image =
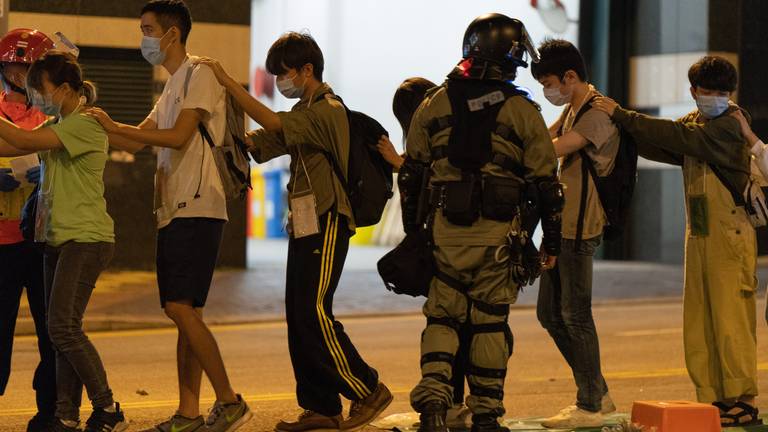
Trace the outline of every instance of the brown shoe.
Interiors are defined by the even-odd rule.
[[[374,420],[389,406],[393,399],[391,392],[383,383],[379,382],[375,391],[364,399],[352,402],[348,419],[342,422],[341,429],[345,432],[351,432],[359,430],[369,424]]]
[[[305,410],[298,418],[297,422],[292,422],[280,421],[275,427],[275,432],[339,432],[342,419],[341,415],[331,417],[325,416],[309,410]]]

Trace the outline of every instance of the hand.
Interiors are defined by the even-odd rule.
[[[557,256],[550,256],[544,251],[540,251],[540,260],[542,268],[544,271],[553,269],[556,266]]]
[[[734,118],[738,121],[741,128],[741,132],[745,139],[752,145],[760,139],[755,135],[741,109],[736,109],[729,115]]]
[[[10,174],[11,170],[6,168],[4,169],[0,169],[0,192],[11,192],[15,190],[20,186],[20,182],[19,182]]]
[[[378,150],[386,161],[390,164],[396,169],[398,169],[403,165],[404,158],[399,155],[396,150],[392,143],[386,135],[382,135],[378,142],[377,147]]]
[[[597,97],[592,104],[592,107],[604,112],[612,117],[617,107],[620,105],[613,100],[607,97]]]
[[[197,65],[200,64],[208,66],[213,72],[220,85],[225,86],[228,82],[232,81],[232,79],[223,68],[218,60],[208,57],[201,57],[193,61],[193,64]]]
[[[40,182],[41,172],[41,168],[39,165],[37,166],[29,169],[26,174],[26,180],[30,183],[36,184]]]
[[[118,126],[105,111],[100,108],[96,107],[90,107],[92,108],[87,108],[84,112],[86,115],[95,119],[98,121],[107,133],[114,133],[118,131]]]

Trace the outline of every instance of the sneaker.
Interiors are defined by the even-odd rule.
[[[177,413],[167,420],[141,432],[205,432],[205,421],[203,417],[199,416],[195,418],[187,418]]]
[[[373,421],[389,406],[393,399],[391,392],[383,383],[379,382],[374,392],[362,399],[351,403],[349,415],[348,419],[342,423],[341,428],[346,432],[356,431],[364,427]]]
[[[340,427],[342,420],[342,416],[340,415],[329,417],[306,409],[298,418],[295,422],[280,421],[275,427],[275,432],[336,432],[340,431]]]
[[[86,426],[84,432],[123,432],[128,428],[128,424],[125,419],[124,414],[120,407],[119,403],[115,403],[115,412],[110,412],[100,408],[94,409],[90,417],[86,422]]]
[[[420,410],[420,421],[418,429],[418,432],[448,432],[448,428],[446,422],[447,408],[443,402],[437,401],[428,401]]]
[[[545,428],[566,429],[589,427],[597,428],[603,425],[603,417],[601,413],[597,412],[590,412],[579,408],[571,409],[568,407],[556,415],[545,420],[541,423]]]
[[[214,432],[233,432],[252,418],[253,414],[241,395],[237,394],[237,402],[231,403],[222,403],[217,401],[214,405],[206,421],[207,431]],[[182,432],[178,430],[174,432]]]
[[[509,429],[499,424],[498,419],[495,415],[487,414],[481,414],[479,415],[473,415],[472,419],[472,423],[471,432],[509,432]]]
[[[610,395],[610,393],[606,393],[603,397],[601,403],[601,414],[605,415],[610,414],[616,411],[616,407]]]
[[[471,422],[472,413],[466,405],[462,403],[454,405],[447,410],[446,423],[449,429],[467,429],[471,427],[472,421]]]
[[[49,425],[47,429],[44,429],[45,432],[83,432],[76,426],[68,426],[64,424],[61,420],[55,418]]]
[[[26,432],[44,432],[50,429],[54,425],[55,417],[45,416],[38,412],[33,418],[28,421]]]

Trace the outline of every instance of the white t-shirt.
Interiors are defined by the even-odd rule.
[[[157,157],[157,172],[155,178],[155,206],[158,228],[162,228],[176,218],[202,217],[227,220],[226,200],[221,180],[208,143],[202,137],[200,132],[196,130],[186,145],[180,149],[160,148]],[[220,145],[224,135],[226,126],[226,91],[217,81],[213,72],[209,67],[203,65],[195,66],[190,78],[186,98],[184,94],[184,86],[188,70],[194,57],[189,56],[185,61],[166,83],[163,91],[148,118],[156,122],[158,129],[173,129],[180,112],[185,109],[198,109],[204,111],[203,122],[216,145]]]

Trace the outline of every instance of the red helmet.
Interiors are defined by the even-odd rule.
[[[0,62],[7,63],[21,63],[30,64],[41,57],[48,51],[54,48],[54,42],[45,34],[37,30],[21,28],[9,31],[0,41]]]

